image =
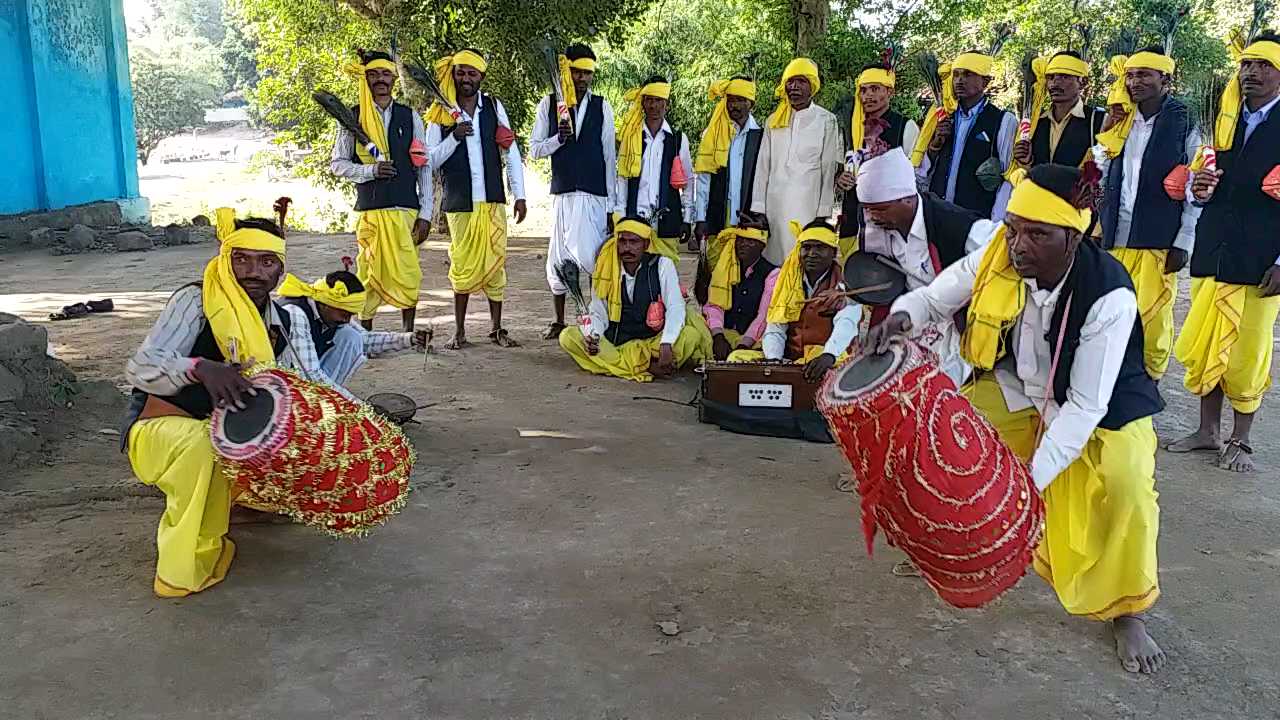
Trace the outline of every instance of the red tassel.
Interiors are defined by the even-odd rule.
[[[354,262],[350,256],[344,256],[341,258],[341,262],[345,270],[349,272]]]

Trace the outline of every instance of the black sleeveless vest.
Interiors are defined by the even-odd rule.
[[[659,188],[657,208],[666,210],[657,225],[657,236],[663,238],[672,238],[681,236],[683,221],[683,208],[680,193],[670,186],[671,167],[678,156],[682,141],[682,134],[678,131],[664,132],[663,152],[657,180]],[[640,177],[628,178],[626,205],[628,215],[636,216]],[[647,139],[642,145],[642,154],[648,145]],[[688,179],[693,183],[693,178]]]
[[[999,108],[988,98],[978,116],[969,130],[958,167],[953,203],[975,211],[985,217],[990,217],[998,190],[986,191],[977,181],[976,172],[980,165],[991,157],[1000,157],[996,141],[1006,112]],[[929,190],[945,199],[948,182],[948,175],[957,140],[953,133],[938,154]],[[978,139],[985,132],[987,140]]]
[[[1171,97],[1166,98],[1154,122],[1153,132],[1144,152],[1130,231],[1125,247],[1136,249],[1171,249],[1181,225],[1182,201],[1171,199],[1164,189],[1163,180],[1177,165],[1186,163],[1185,142],[1191,126],[1186,106]],[[1124,170],[1124,160],[1128,145],[1113,159],[1108,169],[1102,213],[1103,246],[1108,249],[1115,247]]]
[[[322,358],[334,345],[334,339],[339,327],[326,324],[316,311],[314,312],[308,298],[302,297],[295,298],[284,298],[279,301],[279,305],[291,305],[299,308],[307,318],[312,338],[317,352],[317,356]]]
[[[1100,131],[1106,115],[1106,109],[1084,105],[1085,118],[1080,118],[1073,115],[1068,120],[1054,152],[1050,156],[1050,116],[1041,117],[1031,141],[1032,151],[1032,166],[1050,163],[1078,167],[1083,161],[1087,152],[1095,143],[1095,136]]]
[[[565,194],[573,192],[584,192],[601,197],[607,197],[605,158],[602,138],[603,116],[603,96],[592,94],[589,98],[581,127],[577,127],[577,135],[551,155],[552,176],[550,193],[555,194]],[[548,103],[549,125],[551,136],[556,135],[559,121],[554,95]]]
[[[708,235],[714,236],[726,228],[737,224],[737,218],[728,218],[730,174],[728,164],[711,175],[706,218]],[[741,181],[739,192],[740,210],[749,210],[751,205],[755,172],[763,130],[758,127],[747,131],[742,162]],[[732,162],[731,155],[728,162]]]
[[[752,267],[751,274],[747,275],[743,267],[743,278],[732,290],[732,306],[724,314],[725,327],[732,329],[739,333],[745,333],[757,316],[760,303],[764,293],[767,278],[777,267],[761,256]]]
[[[479,199],[479,202],[506,203],[503,184],[501,153],[496,142],[497,120],[496,103],[490,95],[482,95],[479,127],[475,129],[480,139],[486,198]],[[439,168],[443,187],[442,210],[446,212],[469,212],[473,210],[473,203],[468,143],[464,140],[459,142],[454,152]],[[451,132],[455,126],[441,127],[442,137]]]
[[[845,193],[843,198],[839,230],[839,238],[860,237],[865,226],[855,189]],[[902,147],[907,119],[895,111],[887,110],[882,117],[888,124],[888,128],[881,133],[880,137],[891,148]],[[852,128],[845,136],[846,146],[855,151],[862,148],[852,148]],[[904,148],[904,152],[910,157],[911,148]]]
[[[419,198],[417,185],[418,169],[413,166],[408,152],[413,138],[412,110],[404,105],[392,102],[391,119],[387,132],[389,154],[397,172],[396,177],[373,180],[356,184],[357,197],[355,209],[360,211],[398,207],[415,210],[419,209]],[[353,148],[351,160],[359,163],[357,150]],[[359,117],[359,106],[354,106],[351,110]]]
[[[939,262],[944,269],[963,258],[966,253],[966,243],[971,226],[982,217],[977,213],[949,202],[931,193],[923,193],[921,197],[923,220],[926,231],[928,243],[937,249]]]
[[[647,312],[650,304],[661,297],[660,279],[658,269],[658,261],[660,256],[647,253],[642,256],[640,265],[637,270],[633,293],[629,297],[624,284],[622,291],[622,307],[619,321],[610,321],[604,336],[615,346],[620,346],[632,340],[652,338],[660,332],[649,328],[646,322]],[[623,278],[619,276],[619,282],[624,282]]]

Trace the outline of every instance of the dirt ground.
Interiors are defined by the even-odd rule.
[[[234,528],[239,551],[228,580],[210,591],[176,602],[153,598],[154,531],[163,500],[136,483],[110,432],[119,416],[112,402],[87,402],[46,463],[0,476],[0,632],[5,639],[0,681],[5,716],[29,718],[664,718],[911,719],[974,718],[1280,718],[1280,658],[1274,616],[1280,585],[1280,449],[1274,397],[1257,421],[1260,473],[1239,477],[1214,469],[1207,457],[1160,455],[1162,598],[1149,625],[1172,658],[1166,673],[1150,679],[1120,672],[1106,626],[1066,616],[1044,584],[1033,577],[981,612],[948,609],[918,580],[893,578],[889,569],[900,556],[880,543],[868,559],[857,528],[855,498],[832,489],[844,462],[832,446],[732,435],[698,423],[686,402],[697,388],[693,375],[645,386],[584,375],[552,343],[536,339],[548,315],[540,238],[514,239],[509,264],[508,325],[526,347],[507,351],[486,345],[428,356],[406,354],[370,362],[352,384],[356,392],[399,391],[432,403],[407,430],[420,456],[409,507],[364,541],[333,541],[296,525]],[[211,247],[187,246],[142,254],[0,257],[0,309],[37,320],[69,301],[112,296],[117,313],[48,325],[54,351],[83,378],[121,382],[123,366],[173,288],[197,277]],[[289,268],[307,279],[333,268],[352,245],[351,236],[291,237]],[[420,315],[447,339],[450,311],[441,244],[423,253],[427,279]],[[1181,388],[1176,366],[1162,385],[1170,407],[1157,421],[1163,438],[1185,432],[1195,421],[1195,403]],[[470,334],[481,339],[488,328],[482,303],[473,303]],[[678,621],[678,636],[663,636],[658,621]],[[530,437],[537,430],[565,433],[561,438]],[[378,326],[399,324],[388,312]]]

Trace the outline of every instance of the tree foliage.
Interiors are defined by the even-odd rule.
[[[212,80],[218,76],[210,73],[215,66],[207,56],[202,63],[198,51],[161,54],[144,45],[134,47],[130,60],[130,68],[134,103],[135,125],[139,157],[144,165],[161,140],[203,123],[204,112],[218,104],[222,89]],[[203,47],[204,52],[212,52],[207,43]]]

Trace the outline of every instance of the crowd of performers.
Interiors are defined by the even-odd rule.
[[[1154,417],[1164,406],[1156,385],[1174,353],[1185,368],[1184,387],[1202,399],[1199,430],[1167,446],[1170,452],[1215,451],[1224,470],[1251,471],[1250,426],[1270,382],[1273,331],[1280,304],[1280,121],[1280,36],[1262,32],[1234,49],[1238,64],[1214,127],[1197,129],[1185,105],[1169,94],[1176,64],[1159,46],[1112,59],[1108,108],[1085,104],[1090,65],[1075,52],[1054,53],[1039,67],[1044,109],[1021,123],[988,96],[994,57],[964,52],[943,69],[947,98],[920,126],[889,108],[896,82],[893,68],[875,64],[862,71],[849,130],[812,99],[822,85],[818,66],[806,57],[791,60],[775,88],[779,107],[761,123],[752,115],[758,88],[750,77],[730,77],[709,88],[715,107],[696,147],[665,119],[672,86],[656,75],[627,95],[629,106],[617,126],[609,102],[591,91],[596,57],[586,45],[572,44],[560,59],[564,96],[545,96],[536,110],[529,154],[550,159],[555,218],[545,265],[556,313],[546,335],[587,372],[647,382],[699,361],[774,361],[805,364],[805,378],[816,383],[852,351],[884,349],[892,336],[907,335],[935,352],[944,371],[1026,462],[1047,507],[1045,534],[1034,563],[1069,613],[1112,623],[1120,660],[1129,671],[1156,672],[1166,660],[1141,619],[1158,598]],[[218,215],[219,252],[199,283],[177,291],[127,369],[137,400],[125,440],[137,477],[164,490],[168,501],[158,534],[157,594],[180,597],[222,580],[235,550],[226,537],[234,493],[219,476],[206,422],[212,407],[237,404],[248,389],[240,370],[258,359],[303,369],[339,389],[368,355],[425,345],[425,333],[412,331],[421,278],[418,250],[431,221],[433,172],[442,182],[456,323],[451,348],[466,346],[465,313],[471,293],[489,299],[492,343],[515,346],[502,322],[509,194],[517,223],[526,216],[522,159],[502,102],[481,90],[488,64],[479,52],[466,49],[436,64],[448,108],[436,103],[423,116],[393,99],[398,67],[387,53],[363,53],[352,71],[359,79],[358,116],[379,157],[340,129],[330,167],[357,187],[357,271],[333,273],[309,285],[289,275],[276,302],[269,296],[284,274],[284,236],[271,222]],[[890,258],[906,277],[906,291],[889,305],[867,308],[850,298],[842,261],[857,250]],[[575,322],[566,322],[567,267],[581,269],[591,288]],[[1176,274],[1189,264],[1193,280],[1190,315],[1175,333]],[[371,332],[369,322],[382,304],[403,309],[403,333]],[[692,294],[680,286],[681,243],[699,258]],[[1224,443],[1219,430],[1224,397],[1235,411],[1234,426]]]

